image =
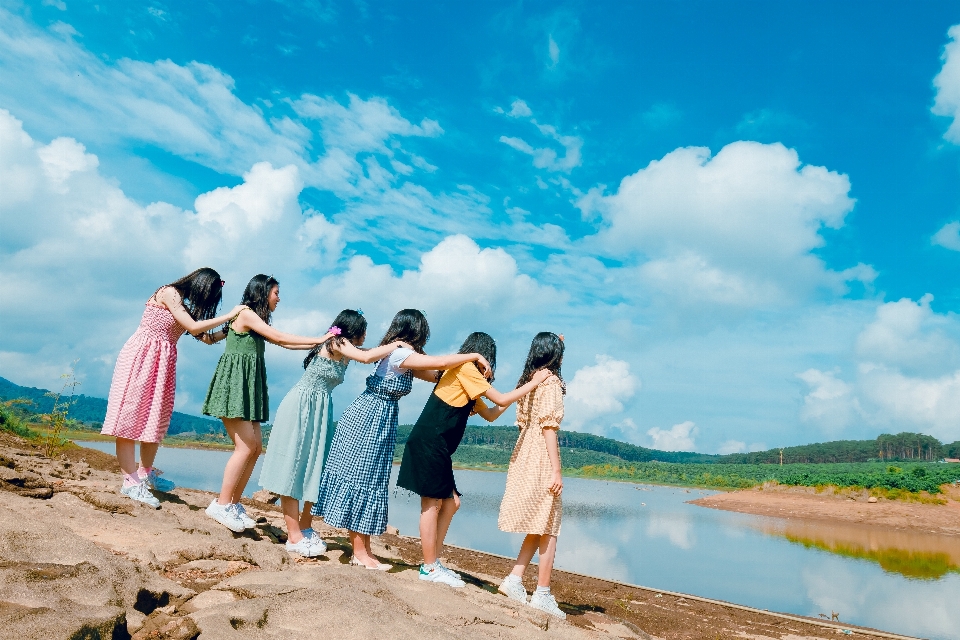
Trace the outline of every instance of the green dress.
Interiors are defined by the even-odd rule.
[[[210,384],[202,410],[203,414],[221,418],[237,418],[254,422],[266,422],[269,418],[269,406],[266,371],[264,358],[265,342],[263,337],[254,332],[237,333],[231,326],[228,331],[225,350],[220,359]]]

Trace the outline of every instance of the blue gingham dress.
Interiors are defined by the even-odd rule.
[[[398,420],[398,400],[411,392],[413,375],[409,370],[400,375],[386,378],[373,374],[366,379],[366,389],[343,413],[338,423],[321,479],[319,493],[311,514],[323,516],[326,525],[371,535],[381,535],[386,529],[388,514],[389,479],[393,461]]]

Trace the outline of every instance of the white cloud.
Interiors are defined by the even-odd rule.
[[[640,279],[667,299],[755,307],[785,304],[805,299],[819,290],[842,293],[844,278],[870,280],[876,275],[867,265],[842,273],[830,271],[812,251],[824,244],[820,228],[840,228],[855,202],[849,197],[850,183],[847,177],[822,167],[802,165],[796,152],[779,144],[736,142],[726,146],[713,157],[707,148],[679,148],[622,180],[616,193],[604,196],[602,187],[591,190],[577,202],[587,218],[599,214],[605,227],[591,243],[601,253],[619,257],[643,256],[648,259],[639,270]]]
[[[302,184],[295,166],[275,169],[267,163],[256,164],[236,187],[217,189],[197,197],[193,212],[160,201],[143,207],[126,196],[114,182],[99,174],[98,159],[72,138],[59,138],[45,146],[34,141],[8,112],[0,109],[0,184],[17,186],[0,195],[0,279],[5,283],[0,294],[0,312],[4,318],[3,363],[15,365],[32,359],[37,370],[45,371],[81,356],[83,369],[101,382],[110,373],[116,351],[135,326],[143,303],[157,286],[204,264],[216,268],[238,295],[247,279],[258,271],[273,273],[290,286],[301,282],[315,269],[340,258],[339,228],[314,211],[303,211],[297,201]]]
[[[853,387],[836,377],[836,372],[826,372],[815,369],[810,369],[796,375],[808,386],[809,390],[804,397],[800,415],[801,420],[816,423],[831,434],[838,434],[861,416],[859,401],[853,394]]]
[[[534,147],[522,138],[503,135],[499,140],[517,151],[532,156],[534,167],[554,172],[568,173],[582,163],[581,150],[584,140],[578,136],[561,135],[555,126],[538,123],[532,116],[532,111],[525,101],[517,99],[512,104],[509,113],[498,107],[496,111],[513,118],[527,118],[538,130],[541,135],[559,144],[564,149],[564,154],[561,158],[556,149],[551,147]]]
[[[934,103],[931,110],[934,114],[954,119],[944,134],[945,139],[956,144],[960,144],[960,25],[954,25],[948,31],[949,42],[945,46],[942,56],[943,66],[933,81],[936,92]]]
[[[869,425],[872,429],[915,430],[949,441],[960,439],[960,320],[953,314],[937,314],[929,307],[933,297],[928,294],[917,302],[907,299],[882,304],[877,307],[874,320],[865,326],[854,342],[854,354],[857,362],[855,374],[848,381],[841,378],[838,371],[827,372],[812,368],[797,375],[809,387],[800,414],[801,420],[818,425],[829,434],[838,435],[843,429],[860,424]]]
[[[667,451],[695,451],[695,438],[698,433],[698,430],[693,421],[686,421],[675,425],[667,430],[655,427],[648,430],[647,434],[650,438],[652,448]]]
[[[640,386],[640,381],[630,373],[630,365],[625,361],[614,359],[607,355],[596,355],[596,365],[582,367],[577,370],[567,386],[565,423],[571,428],[575,429],[585,424],[589,431],[602,435],[608,435],[608,428],[596,421],[600,416],[621,413],[624,408],[622,402],[632,397]]]
[[[767,446],[763,443],[758,442],[752,443],[748,446],[745,442],[736,440],[727,440],[720,445],[717,451],[718,454],[725,455],[736,453],[741,453],[759,451],[763,451],[767,449]]]
[[[552,34],[548,36],[548,55],[551,62],[548,68],[554,68],[559,63],[560,55],[560,49]]]
[[[960,221],[954,221],[946,224],[937,231],[931,238],[931,244],[943,247],[955,251],[960,251]]]

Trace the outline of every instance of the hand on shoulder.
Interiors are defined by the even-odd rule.
[[[557,377],[550,370],[546,369],[541,369],[532,374],[531,380],[535,382],[538,386],[539,385],[544,382],[551,377]]]

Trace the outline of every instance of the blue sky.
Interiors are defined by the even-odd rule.
[[[398,307],[425,308],[434,332],[430,352],[450,351],[470,330],[488,330],[501,344],[501,387],[516,377],[531,335],[547,328],[567,334],[568,426],[651,446],[724,452],[900,430],[924,431],[948,441],[960,438],[960,286],[960,26],[955,2],[795,3],[389,3],[335,2],[140,3],[0,2],[0,177],[3,183],[0,258],[4,276],[2,374],[20,383],[51,386],[75,358],[87,394],[106,395],[115,354],[138,321],[139,305],[158,285],[205,263],[228,279],[224,302],[232,304],[254,272],[275,273],[283,284],[278,328],[320,332],[341,307],[363,307],[371,322],[371,343]],[[177,407],[196,413],[220,350],[182,344]],[[298,377],[297,355],[273,349],[267,358],[274,405]],[[354,365],[335,401],[341,410],[358,391],[366,370]],[[404,403],[402,418],[414,420],[429,390],[425,386]]]

